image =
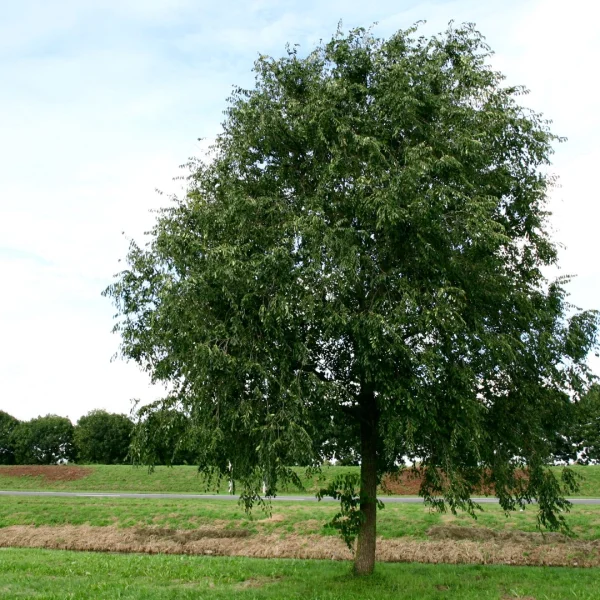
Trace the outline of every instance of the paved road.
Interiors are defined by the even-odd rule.
[[[92,497],[107,498],[164,499],[186,499],[231,501],[240,499],[238,495],[212,494],[169,494],[147,493],[71,492],[48,491],[44,492],[36,491],[10,491],[0,491],[0,496],[69,497],[79,497],[88,498]],[[405,503],[409,504],[422,503],[424,499],[415,497],[397,497],[379,496],[384,503]],[[286,495],[271,499],[275,501],[302,502],[313,502],[317,500],[314,496]],[[595,505],[600,504],[600,498],[569,498],[573,504],[584,504]],[[499,502],[496,498],[485,497],[481,498],[473,498],[474,502],[492,504]],[[330,497],[322,499],[324,501],[334,501]]]

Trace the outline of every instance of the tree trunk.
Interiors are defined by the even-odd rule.
[[[361,471],[360,510],[363,516],[363,520],[359,530],[355,557],[354,572],[359,575],[368,575],[373,573],[375,561],[376,539],[376,515],[377,507],[376,503],[377,483],[377,411],[374,394],[370,393],[361,407]]]

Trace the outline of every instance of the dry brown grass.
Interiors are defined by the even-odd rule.
[[[213,527],[201,527],[195,530],[176,530],[161,528],[127,528],[80,526],[41,527],[23,526],[12,526],[0,529],[0,547],[27,547],[95,551],[242,556],[266,558],[291,558],[345,560],[352,558],[350,551],[338,538],[318,535],[280,534],[264,534],[250,535],[246,531]],[[477,532],[477,528],[468,528],[470,538],[453,539],[454,532],[440,532],[439,528],[431,533],[433,539],[425,541],[405,537],[378,541],[377,559],[386,562],[415,562],[430,563],[530,565],[600,567],[600,541],[586,542],[519,532],[511,532],[489,535],[488,530]]]
[[[272,513],[269,517],[256,521],[259,523],[276,523],[285,521],[286,519],[285,515],[277,513]]]
[[[543,534],[531,532],[526,532],[515,530],[503,530],[498,531],[483,527],[469,527],[446,525],[440,526],[433,526],[427,531],[427,535],[432,539],[437,540],[468,540],[484,542],[485,541],[496,540],[511,543],[566,543],[572,540],[566,536],[559,533],[549,532]]]

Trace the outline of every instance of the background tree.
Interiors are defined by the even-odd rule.
[[[73,433],[74,429],[71,421],[67,418],[49,414],[26,422],[22,422],[13,430],[12,440],[17,464],[57,464],[58,462],[75,460],[75,453],[73,439]]]
[[[106,291],[118,306],[122,355],[139,363],[155,380],[171,383],[170,397],[147,410],[179,412],[190,435],[197,441],[199,467],[226,474],[230,463],[248,504],[258,497],[263,480],[271,496],[282,480],[294,479],[289,464],[319,464],[334,445],[324,433],[332,429],[361,459],[360,481],[343,480],[323,492],[341,498],[342,510],[336,523],[349,543],[358,532],[355,571],[369,574],[374,566],[378,480],[406,457],[421,461],[421,494],[435,507],[474,510],[470,492],[483,481],[494,485],[502,508],[510,510],[537,497],[540,523],[557,528],[568,505],[562,494],[574,484],[568,469],[560,480],[546,468],[551,433],[560,430],[565,405],[585,391],[590,376],[585,357],[596,342],[597,313],[579,312],[567,318],[564,280],[548,282],[542,268],[556,263],[557,252],[547,232],[546,200],[552,181],[544,172],[556,140],[544,119],[517,104],[523,88],[503,86],[503,77],[486,66],[490,53],[481,36],[470,24],[427,39],[408,29],[381,41],[362,29],[338,35],[303,58],[292,48],[281,60],[261,56],[255,64],[255,88],[234,90],[210,162],[192,161],[188,193],[160,213],[146,248],[131,243],[127,268]]]
[[[0,464],[5,465],[10,465],[15,463],[14,450],[12,442],[12,432],[19,423],[17,419],[11,415],[5,412],[0,410]]]
[[[568,427],[555,435],[554,442],[553,459],[564,463],[575,462],[582,464],[596,464],[600,462],[600,385],[594,384],[579,402],[573,403],[567,408],[571,414],[567,417]]]
[[[133,427],[133,423],[126,415],[111,413],[104,410],[92,410],[86,415],[80,418],[74,430],[74,441],[78,462],[109,464],[122,464],[128,456]]]
[[[583,397],[577,408],[577,414],[576,421],[573,433],[573,440],[578,452],[577,457],[577,461],[583,464],[596,464],[600,462],[600,385],[596,384]]]
[[[198,460],[197,440],[189,426],[187,414],[183,411],[175,410],[168,407],[166,402],[161,401],[143,407],[137,412],[138,418],[133,434],[131,451],[134,461],[141,464],[158,465],[197,464]]]

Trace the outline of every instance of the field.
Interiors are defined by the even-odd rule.
[[[12,467],[0,466],[0,489],[11,490],[98,491],[144,492],[157,493],[227,493],[228,483],[225,479],[220,482],[205,480],[198,472],[197,468],[192,466],[156,467],[151,473],[147,468],[122,465],[93,465],[83,467],[60,466],[48,467],[16,466]],[[295,469],[303,482],[303,489],[291,486],[280,492],[292,494],[302,491],[312,494],[338,474],[358,472],[356,467],[324,467],[320,475],[307,478],[304,469]]]
[[[223,481],[217,486],[204,480],[193,466],[158,467],[151,473],[144,467],[94,465],[83,467],[58,466],[53,468],[43,467],[12,467],[0,466],[0,489],[9,490],[101,491],[172,493],[198,493],[227,492],[227,482]],[[325,486],[336,475],[346,473],[358,473],[358,467],[323,467],[322,474],[307,479],[304,469],[299,468],[295,469],[303,482],[303,489],[289,487],[280,491],[281,495],[301,492],[312,494],[320,488]],[[581,476],[580,487],[577,497],[600,497],[600,466],[575,466],[574,471]],[[394,492],[399,495],[417,495],[419,483],[407,471],[399,485],[394,483]]]
[[[261,560],[245,558],[215,557],[124,555],[38,550],[0,549],[0,598],[86,599],[205,599],[223,600],[231,597],[253,599],[356,600],[438,600],[444,598],[466,600],[597,600],[600,569],[576,569],[403,564],[379,564],[373,577],[366,579],[356,578],[350,575],[348,564],[328,561],[282,560]]]
[[[193,530],[201,526],[206,527],[218,523],[220,527],[229,531],[241,530],[249,535],[274,533],[281,535],[300,533],[337,536],[337,532],[326,526],[338,509],[336,502],[306,502],[301,504],[283,501],[272,504],[270,514],[256,507],[249,516],[235,501],[105,498],[6,497],[0,502],[0,528],[19,525],[43,526],[84,525],[99,527],[113,526],[117,528],[150,527],[183,530]],[[536,508],[531,506],[506,516],[497,505],[485,505],[475,520],[465,513],[451,514],[440,514],[418,504],[388,504],[378,514],[378,535],[385,539],[408,537],[427,540],[429,528],[443,526],[461,527],[479,531],[484,528],[497,532],[522,532],[536,534]],[[600,540],[600,505],[574,505],[567,518],[577,540]]]
[[[3,497],[0,507],[0,547],[16,546],[59,549],[174,554],[198,554],[276,558],[351,559],[351,553],[327,524],[337,509],[335,503],[305,503],[281,502],[273,505],[271,514],[256,509],[249,516],[233,501],[97,498],[9,497]],[[466,514],[442,515],[417,504],[389,504],[379,514],[378,560],[390,562],[416,562],[575,566],[600,567],[600,505],[577,505],[568,517],[573,533],[572,538],[553,533],[541,534],[536,529],[535,506],[506,517],[497,505],[487,505],[476,521]]]
[[[201,499],[133,499],[102,497],[69,498],[4,496],[0,503],[0,599],[17,598],[265,598],[344,599],[363,598],[457,599],[598,600],[597,584],[600,573],[600,505],[575,505],[567,517],[573,536],[537,532],[535,505],[506,517],[497,505],[486,504],[476,520],[465,514],[438,514],[419,504],[388,504],[378,514],[378,565],[375,577],[366,581],[350,576],[351,553],[327,524],[337,510],[337,502],[274,502],[269,513],[257,508],[248,516],[236,501]],[[15,489],[105,492],[132,491],[195,493],[209,491],[193,467],[160,468],[150,475],[146,469],[98,466],[82,470],[65,467],[19,472],[0,467],[0,489]],[[584,488],[588,496],[598,496],[600,470],[586,467]],[[336,467],[323,470],[322,481],[305,480],[305,491],[314,491],[340,470]]]

